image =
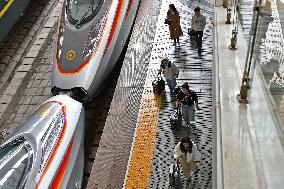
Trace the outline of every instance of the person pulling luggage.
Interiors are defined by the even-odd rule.
[[[179,108],[179,104],[181,103],[182,115],[186,124],[187,127],[188,125],[189,127],[191,120],[194,125],[195,115],[195,107],[196,105],[196,110],[200,110],[199,106],[198,105],[198,97],[196,93],[192,90],[189,89],[189,86],[187,82],[184,82],[184,83],[181,88],[177,94],[176,108]]]
[[[169,58],[163,58],[161,62],[159,73],[163,73],[164,76],[167,82],[168,86],[170,90],[170,92],[172,95],[175,91],[176,83],[176,78],[177,78],[179,74],[179,70],[177,66],[172,62],[167,59]]]
[[[194,171],[196,167],[197,162],[199,162],[201,158],[201,156],[198,150],[196,144],[189,138],[191,137],[185,137],[181,139],[181,142],[180,142],[175,146],[174,151],[174,158],[181,166],[183,170],[184,176],[185,176],[187,181],[190,181],[191,179],[191,171]]]

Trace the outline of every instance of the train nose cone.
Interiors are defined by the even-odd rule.
[[[10,137],[6,139],[0,147],[0,178],[4,177],[7,178],[1,186],[5,186],[13,188],[17,188],[17,186],[23,186],[20,188],[59,188],[58,183],[61,183],[62,188],[73,188],[70,186],[76,186],[74,182],[81,183],[83,173],[84,151],[84,124],[85,114],[82,104],[65,95],[58,95],[49,99],[30,115],[25,122],[18,127]],[[15,187],[11,187],[11,180],[15,180],[14,178],[18,178],[22,174],[22,179],[16,179],[21,183],[15,182]],[[22,167],[17,167],[17,171],[13,171],[15,168],[15,162],[21,162]],[[62,177],[59,171],[70,170]],[[61,180],[62,182],[56,182]]]

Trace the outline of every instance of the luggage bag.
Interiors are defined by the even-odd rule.
[[[179,130],[182,125],[182,115],[180,110],[179,108],[177,109],[172,113],[170,117],[170,121],[171,129],[173,130],[177,129],[175,130]]]
[[[178,164],[176,160],[170,167],[169,177],[169,181],[171,182],[169,182],[171,186],[180,186],[182,182],[181,179],[181,172],[179,164]]]
[[[196,35],[195,31],[190,28],[188,28],[188,35],[191,37],[195,37]]]
[[[161,76],[158,76],[157,79],[156,79],[152,82],[153,90],[154,94],[157,94],[159,96],[164,92],[165,88],[165,82]]]
[[[172,24],[171,23],[171,20],[167,18],[166,18],[164,23],[168,25]]]

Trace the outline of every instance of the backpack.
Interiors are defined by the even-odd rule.
[[[159,77],[152,82],[153,90],[154,94],[157,94],[159,96],[164,92],[165,88],[165,82],[161,76],[157,76]]]

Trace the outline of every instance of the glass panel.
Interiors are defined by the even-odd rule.
[[[80,20],[84,20],[91,17],[95,16],[95,14],[94,13],[98,11],[95,11],[101,4],[103,0],[69,0],[67,6],[67,13],[70,19],[73,23],[78,21]]]
[[[254,1],[248,1],[251,3],[241,3],[240,10],[240,16],[242,27],[246,30],[252,32],[245,32],[246,37],[249,44],[249,35],[252,35],[255,29],[256,28],[251,28],[251,23],[254,23],[253,14],[253,8],[256,4],[261,3],[260,6],[261,7],[259,20],[257,26],[255,46],[253,50],[254,59],[254,63],[259,66],[264,80],[264,84],[268,93],[268,98],[271,99],[271,105],[276,114],[276,117],[278,117],[281,125],[284,126],[284,49],[284,5],[284,1],[278,1],[256,0]]]
[[[1,149],[0,150],[0,188],[3,189],[18,189],[22,188],[26,181],[29,170],[30,171],[32,159],[31,150],[28,144],[23,141],[19,141],[17,142],[13,142],[5,146]]]

